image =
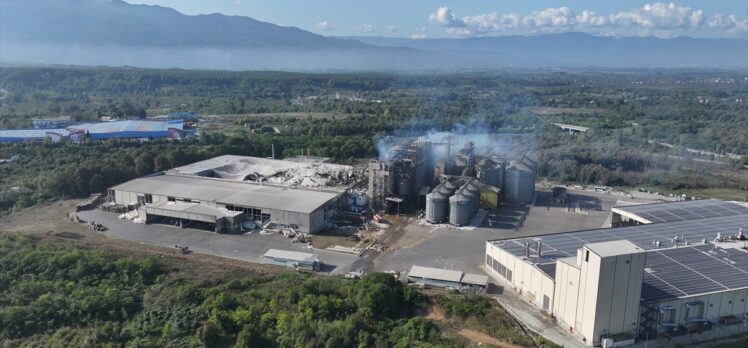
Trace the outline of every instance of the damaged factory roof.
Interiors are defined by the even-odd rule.
[[[182,197],[205,202],[214,202],[223,204],[254,207],[304,213],[311,213],[336,198],[340,194],[318,191],[299,190],[247,182],[236,182],[206,178],[175,175],[157,175],[138,178],[116,186],[111,189],[115,190],[174,197]]]
[[[352,166],[327,163],[316,163],[300,162],[245,156],[225,155],[168,170],[167,174],[172,174],[209,177],[233,181],[241,181],[260,182],[292,187],[345,189],[356,183],[358,175]]]

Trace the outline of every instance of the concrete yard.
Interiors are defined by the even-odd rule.
[[[609,224],[610,209],[620,197],[586,192],[573,192],[574,199],[594,208],[584,213],[567,212],[567,205],[549,205],[550,191],[538,188],[535,206],[502,206],[499,210],[490,212],[478,228],[459,228],[448,225],[435,225],[413,222],[404,227],[402,235],[384,251],[372,258],[371,262],[362,262],[357,265],[358,269],[366,271],[407,271],[413,265],[451,269],[471,273],[483,273],[481,266],[484,261],[486,240],[534,236],[585,229],[601,228]]]
[[[138,224],[118,219],[118,214],[96,210],[78,212],[78,216],[83,220],[92,221],[103,224],[109,229],[103,233],[112,237],[141,242],[173,248],[175,245],[186,246],[195,252],[230,258],[257,263],[261,262],[261,256],[269,249],[291,250],[318,254],[323,265],[323,273],[338,274],[357,259],[356,256],[316,249],[307,249],[306,244],[292,243],[289,239],[277,234],[262,235],[258,233],[247,235],[238,235],[218,234],[214,232],[156,224]]]

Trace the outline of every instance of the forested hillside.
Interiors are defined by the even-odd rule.
[[[276,271],[270,276],[243,271],[241,275],[200,274],[206,270],[191,261],[120,255],[117,251],[88,249],[60,240],[13,234],[0,234],[0,346],[117,347],[370,347],[467,347],[470,342],[456,335],[452,325],[459,326],[471,323],[482,323],[478,328],[495,337],[529,347],[539,346],[517,328],[508,316],[491,305],[490,301],[482,297],[451,294],[432,299],[386,274],[373,273],[358,281]],[[432,300],[444,307],[448,317],[446,322],[436,322],[420,316]],[[190,268],[189,277],[180,270]]]

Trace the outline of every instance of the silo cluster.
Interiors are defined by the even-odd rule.
[[[460,179],[461,184],[458,188],[451,180],[446,180],[441,183],[430,193],[426,197],[426,220],[431,223],[441,223],[448,222],[453,225],[460,226],[468,225],[478,209],[479,204],[480,192],[479,183],[474,179]]]
[[[426,220],[431,223],[440,223],[445,222],[448,216],[449,206],[449,199],[454,193],[457,187],[449,181],[445,180],[440,184],[426,196]]]

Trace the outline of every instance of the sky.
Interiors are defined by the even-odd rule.
[[[125,0],[130,3],[156,5],[170,7],[188,15],[216,13],[244,16],[280,25],[296,27],[327,36],[374,36],[426,38],[489,36],[509,35],[513,34],[530,35],[573,31],[608,36],[645,36],[672,37],[679,36],[748,38],[748,0],[684,0],[673,2],[594,0],[573,0],[561,1],[539,0],[464,0],[460,1],[396,0],[153,0]]]

